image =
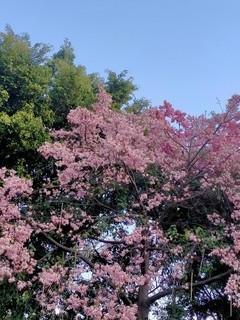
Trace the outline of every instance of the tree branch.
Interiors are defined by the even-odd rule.
[[[55,240],[45,232],[44,231],[40,231],[40,233],[44,235],[51,243],[55,245],[59,248],[65,251],[70,252],[74,254],[76,254],[76,251],[74,249],[70,248],[67,247],[61,244]],[[77,252],[77,257],[78,257],[82,260],[90,267],[93,269],[94,268],[94,264],[87,258],[83,255]]]
[[[107,240],[95,237],[91,237],[90,235],[89,239],[104,243],[109,244],[117,245],[121,244],[125,244],[125,241],[115,240]]]
[[[152,296],[147,299],[147,303],[149,306],[151,305],[159,299],[160,299],[168,295],[172,294],[172,292],[181,291],[183,290],[186,291],[190,290],[190,286],[189,288],[185,288],[185,286],[175,286],[177,287],[170,288],[162,291]],[[215,281],[224,277],[228,275],[232,272],[232,269],[218,275],[192,284],[192,287],[199,287],[215,282]]]
[[[67,247],[61,244],[54,239],[50,236],[38,226],[34,225],[33,224],[29,218],[25,219],[23,219],[29,223],[29,224],[34,230],[39,232],[47,239],[53,244],[57,246],[59,248],[67,252],[70,252],[76,255],[76,250],[72,248]],[[77,253],[77,257],[78,257],[86,263],[89,267],[93,269],[94,268],[94,264],[86,257],[78,252]]]

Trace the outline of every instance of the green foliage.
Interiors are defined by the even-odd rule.
[[[63,59],[57,58],[53,60],[52,64],[54,71],[49,94],[51,101],[51,107],[55,114],[54,127],[59,128],[65,127],[67,122],[66,117],[70,110],[79,106],[84,107],[89,107],[95,100],[95,96],[93,90],[93,86],[90,77],[86,73],[85,67],[80,66],[76,66]]]
[[[42,108],[47,108],[48,100],[47,92],[49,83],[51,76],[51,72],[50,68],[42,64],[47,60],[46,55],[50,50],[49,46],[42,44],[36,44],[33,48],[31,45],[28,34],[16,35],[11,28],[8,27],[5,33],[1,32],[0,37],[0,110],[5,112],[10,115],[11,115],[18,111],[27,104],[32,104],[34,107],[34,114],[43,117],[44,121],[49,122],[49,118],[42,114]]]
[[[180,239],[181,238],[184,236],[179,233],[176,225],[171,225],[169,229],[167,230],[166,234],[171,240],[172,241],[177,241],[177,243]]]
[[[182,305],[175,302],[174,302],[167,305],[166,310],[168,315],[167,319],[172,320],[184,320],[186,315],[187,314]]]
[[[71,43],[67,38],[66,40],[65,38],[64,43],[60,48],[58,52],[53,55],[53,59],[59,59],[63,60],[68,63],[73,65],[75,57],[74,50]]]
[[[0,87],[0,108],[7,102],[9,98],[9,93],[8,95],[7,89],[6,91],[2,85]]]
[[[124,109],[128,112],[132,112],[136,114],[139,114],[145,111],[149,108],[151,104],[150,100],[148,100],[144,98],[139,98],[141,99],[134,99],[132,104],[129,105]]]
[[[49,136],[45,129],[41,117],[34,117],[33,113],[29,112],[23,110],[16,113],[10,118],[12,123],[11,127],[13,134],[18,136],[18,147],[22,152],[29,151],[34,151],[47,140]],[[14,147],[17,147],[15,144]]]
[[[39,311],[38,306],[36,302],[33,298],[33,293],[31,288],[27,288],[20,292],[19,291],[14,284],[9,284],[7,279],[0,284],[0,319],[5,320],[23,320],[23,314],[26,313],[29,315],[29,320],[35,320],[39,319]]]
[[[223,248],[229,245],[227,244],[229,243],[223,241],[226,235],[223,227],[216,231],[214,237],[210,230],[206,230],[199,226],[198,226],[194,229],[194,233],[201,242],[203,248],[208,248],[208,250],[211,250],[217,248]]]
[[[29,110],[23,110],[17,112],[11,116],[7,115],[4,111],[0,113],[0,146],[1,164],[2,166],[13,167],[17,170],[20,175],[24,175],[26,168],[24,170],[25,165],[29,165],[32,160],[29,156],[34,154],[39,146],[41,146],[45,141],[49,139],[49,134],[48,134],[40,117],[35,117],[33,113]]]
[[[131,100],[132,100],[134,96],[134,92],[138,89],[136,85],[133,83],[133,79],[132,77],[128,78],[126,78],[128,72],[125,70],[118,74],[112,71],[108,70],[107,71],[107,75],[108,73],[107,79],[105,84],[105,88],[108,93],[111,94],[113,100],[112,107],[114,110],[119,111],[124,107],[126,107]]]

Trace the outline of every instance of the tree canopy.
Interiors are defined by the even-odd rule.
[[[67,319],[130,319],[147,320],[150,313],[161,319],[192,319],[192,315],[210,314],[221,317],[226,310],[219,311],[218,307],[207,307],[208,302],[226,299],[225,304],[229,304],[228,315],[235,314],[237,320],[239,269],[239,148],[238,144],[240,132],[239,123],[240,115],[238,108],[240,97],[236,95],[230,99],[223,114],[212,114],[210,118],[188,116],[165,102],[161,107],[150,109],[140,114],[123,112],[117,113],[111,109],[111,97],[100,86],[97,101],[90,109],[80,107],[70,111],[68,118],[70,129],[55,131],[51,134],[53,140],[38,148],[43,157],[55,161],[57,177],[46,176],[41,189],[32,189],[31,180],[17,177],[14,171],[1,168],[0,208],[1,246],[1,270],[0,279],[4,286],[6,281],[22,295],[27,303],[19,302],[19,308],[37,319],[41,313],[47,320],[59,315]],[[2,310],[1,318],[7,317],[7,310],[12,307],[10,302]]]
[[[18,111],[22,108],[29,104],[33,104],[35,114],[39,116],[39,114],[47,120],[51,117],[46,110],[48,101],[45,93],[46,93],[51,75],[49,68],[44,65],[47,60],[47,54],[50,50],[50,46],[43,44],[38,44],[31,46],[30,40],[28,34],[16,35],[9,26],[4,34],[4,32],[0,32],[0,77],[1,99],[0,110],[5,112],[10,115],[11,115]]]

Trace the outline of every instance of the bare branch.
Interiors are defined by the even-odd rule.
[[[76,250],[72,248],[69,248],[61,244],[55,240],[45,232],[44,231],[40,231],[51,243],[55,245],[59,248],[65,251],[70,252],[74,254],[76,254]],[[84,261],[87,265],[93,269],[94,268],[94,264],[87,258],[83,255],[77,252],[77,257]]]
[[[170,288],[162,291],[152,296],[147,299],[147,303],[149,306],[151,305],[158,300],[168,295],[172,294],[172,292],[181,291],[189,291],[191,287],[187,288],[184,286],[175,286],[177,287]],[[227,276],[228,275],[232,272],[232,269],[218,275],[192,284],[192,287],[199,287],[215,282],[215,281]]]

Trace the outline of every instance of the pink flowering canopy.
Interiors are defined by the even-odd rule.
[[[111,97],[100,87],[97,101],[90,110],[80,107],[70,112],[67,118],[72,129],[52,132],[53,141],[39,148],[39,152],[47,159],[54,160],[57,171],[57,177],[44,177],[44,184],[40,190],[32,190],[31,181],[17,177],[13,171],[0,169],[0,251],[1,257],[0,280],[14,284],[23,295],[29,289],[40,306],[42,314],[50,318],[53,313],[71,319],[118,320],[147,320],[150,312],[160,317],[160,308],[168,298],[180,294],[190,301],[197,298],[197,294],[202,287],[211,285],[220,279],[224,279],[224,293],[236,309],[240,307],[239,293],[240,271],[240,231],[239,227],[240,211],[240,114],[238,108],[240,96],[235,95],[229,100],[225,112],[207,117],[192,117],[172,108],[168,101],[158,108],[153,108],[139,115],[124,112],[118,113],[111,110]]]

